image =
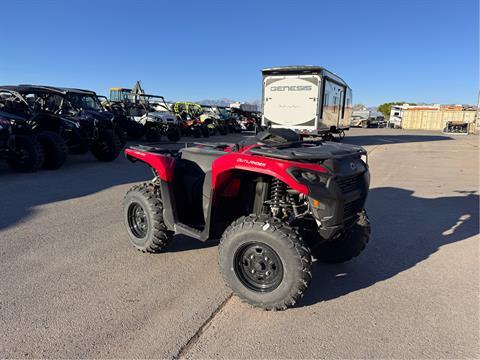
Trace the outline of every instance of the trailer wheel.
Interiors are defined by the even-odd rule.
[[[280,220],[266,215],[251,215],[234,221],[224,232],[219,246],[219,263],[220,271],[226,283],[240,299],[254,306],[269,310],[283,310],[296,304],[301,298],[308,287],[311,279],[310,267],[311,263],[311,256],[309,248],[305,245],[300,235],[288,225]]]
[[[361,125],[362,128],[368,128],[369,126],[368,122],[367,121],[363,121]]]
[[[58,169],[63,165],[66,160],[67,156],[67,148],[64,140],[61,136],[54,132],[48,131],[44,131],[37,135],[37,139],[43,149],[45,156],[43,167],[46,169]]]

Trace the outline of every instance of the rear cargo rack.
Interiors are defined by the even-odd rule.
[[[287,160],[316,160],[339,159],[354,156],[359,156],[367,154],[366,150],[360,147],[355,147],[348,151],[342,151],[336,150],[334,146],[328,145],[322,145],[322,146],[287,148],[283,148],[265,147],[263,146],[250,149],[251,153],[264,156]]]

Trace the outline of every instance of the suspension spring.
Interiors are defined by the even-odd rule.
[[[286,184],[281,181],[280,180],[276,178],[272,180],[270,197],[271,201],[271,205],[276,209],[280,208],[281,204],[284,200],[284,198],[286,191]]]

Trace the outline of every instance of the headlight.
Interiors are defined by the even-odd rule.
[[[300,183],[307,184],[318,184],[322,183],[324,184],[327,182],[328,178],[325,173],[322,173],[311,170],[296,168],[292,169],[287,170],[295,179],[297,181]]]

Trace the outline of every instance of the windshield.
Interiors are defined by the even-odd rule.
[[[104,110],[103,109],[97,97],[93,95],[85,94],[77,94],[72,93],[68,94],[68,99],[74,108],[86,110],[100,111]]]

